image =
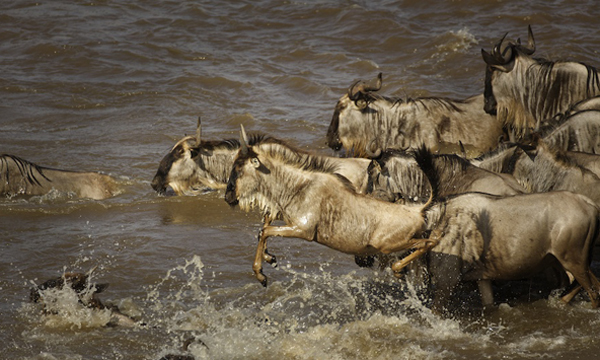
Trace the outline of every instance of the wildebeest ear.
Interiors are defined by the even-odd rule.
[[[367,108],[368,104],[368,103],[364,98],[360,98],[355,101],[355,104],[360,111],[362,111]]]

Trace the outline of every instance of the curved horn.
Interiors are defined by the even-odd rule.
[[[382,83],[382,73],[380,72],[377,77],[376,84],[375,86],[364,86],[364,91],[377,91],[381,89]]]
[[[369,158],[373,159],[377,158],[381,155],[382,151],[380,148],[377,148],[374,153],[373,151],[372,153],[371,149],[376,141],[376,139],[373,139],[369,144],[369,145],[365,147],[365,152]]]
[[[527,45],[521,45],[519,40],[518,46],[519,44],[519,50],[528,55],[532,55],[535,51],[536,47],[535,42],[531,28],[531,24],[528,27],[528,40]]]
[[[482,55],[484,60],[487,65],[499,67],[504,68],[504,65],[506,65],[513,61],[514,59],[513,45],[506,47],[504,52],[509,54],[508,56],[504,56],[500,53],[496,51],[496,47],[492,52],[492,54],[490,54],[483,49],[482,50]],[[503,71],[508,71],[507,69]]]
[[[246,154],[248,153],[248,139],[243,125],[241,124],[240,123],[241,128],[240,139],[240,149],[241,153],[245,155]]]
[[[494,47],[492,51],[492,55],[495,57],[500,58],[502,58],[501,46],[508,33],[507,31],[502,38],[500,40]]]
[[[196,138],[196,144],[198,147],[201,143],[201,117],[199,116],[197,121]]]
[[[348,90],[348,95],[351,100],[354,101],[358,99],[358,94],[361,93],[365,93],[365,88],[364,90],[365,85],[363,81],[361,80],[357,80]]]

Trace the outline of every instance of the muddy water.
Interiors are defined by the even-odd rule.
[[[227,207],[219,192],[196,197],[158,197],[149,186],[160,159],[181,135],[193,133],[197,115],[203,115],[203,136],[210,138],[238,137],[239,126],[276,135],[304,148],[326,151],[325,135],[336,101],[355,79],[373,79],[379,71],[384,73],[382,93],[397,96],[436,95],[463,98],[483,91],[484,68],[479,48],[489,49],[508,30],[509,36],[525,38],[527,25],[532,24],[539,56],[581,61],[597,66],[600,38],[597,29],[598,11],[593,1],[418,1],[220,2],[42,1],[36,2],[17,0],[0,4],[0,153],[10,153],[49,167],[103,171],[118,178],[124,193],[104,201],[72,199],[66,194],[0,200],[0,346],[3,359],[157,359],[168,353],[180,353],[185,339],[194,338],[187,350],[199,359],[357,359],[570,358],[595,358],[600,351],[598,336],[600,312],[591,310],[584,298],[565,308],[554,294],[541,300],[535,290],[487,315],[479,314],[475,301],[466,302],[467,313],[448,320],[430,314],[413,289],[385,272],[357,268],[350,256],[294,239],[273,239],[268,248],[279,257],[279,268],[264,268],[271,285],[265,289],[252,277],[251,266],[260,217]],[[111,283],[100,297],[147,324],[132,328],[106,328],[107,314],[79,308],[68,291],[51,294],[61,316],[42,315],[39,307],[28,303],[29,288],[66,271],[87,271],[95,266],[94,281]]]

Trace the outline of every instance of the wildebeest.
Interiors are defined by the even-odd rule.
[[[178,195],[194,195],[209,190],[225,189],[230,172],[236,155],[240,147],[240,142],[234,138],[220,141],[201,140],[201,124],[199,119],[198,122],[196,136],[187,136],[181,139],[160,162],[158,170],[152,181],[152,188],[163,195],[169,186]],[[367,172],[369,160],[361,159],[340,158],[320,155],[324,161],[335,163],[338,172],[349,179],[359,192],[364,192],[368,181]],[[283,143],[279,139],[261,134],[248,134],[248,144],[256,146],[276,147]],[[297,156],[307,156],[308,152],[296,150]]]
[[[242,145],[233,165],[224,199],[232,206],[239,204],[240,208],[247,211],[256,207],[260,209],[265,217],[265,223],[258,236],[259,240],[253,269],[258,280],[266,287],[267,279],[262,272],[262,261],[273,262],[275,258],[266,252],[266,239],[272,236],[294,237],[317,242],[343,252],[360,256],[401,251],[413,247],[425,248],[430,245],[427,239],[416,239],[424,226],[423,211],[428,204],[411,207],[384,202],[358,193],[346,178],[336,173],[335,166],[318,157],[298,155],[294,149],[289,147],[265,148],[247,145],[245,133],[242,126]],[[275,226],[270,223],[276,219],[284,220],[285,226]],[[392,265],[395,270],[403,266],[401,261]]]
[[[429,268],[435,293],[434,308],[441,310],[459,281],[478,281],[484,306],[493,302],[491,280],[518,280],[529,277],[546,268],[560,266],[572,274],[579,284],[585,288],[591,299],[593,308],[598,306],[600,284],[590,269],[592,246],[600,234],[600,213],[597,206],[585,196],[565,191],[558,192],[530,194],[502,197],[479,193],[470,193],[453,196],[441,201],[436,201],[426,212],[427,228],[431,233],[430,238],[438,243],[430,251]],[[425,166],[423,169],[435,192],[440,181],[435,168]],[[576,289],[562,298],[568,303]]]
[[[233,163],[233,159],[239,148],[239,141],[232,139],[217,141],[201,139],[201,121],[199,117],[195,136],[186,136],[177,142],[161,161],[151,184],[152,188],[163,195],[170,186],[177,195],[195,195],[210,190],[224,189]],[[257,138],[253,135],[249,138],[253,141]]]
[[[582,111],[570,112],[557,120],[544,125],[536,132],[535,136],[540,137],[551,147],[567,151],[576,151],[594,154],[600,154],[600,111],[596,110],[584,110]]]
[[[478,166],[492,171],[510,174],[530,193],[546,192],[564,190],[584,195],[600,206],[600,178],[590,170],[571,160],[568,154],[560,150],[548,146],[541,140],[534,149],[516,145],[507,147],[493,156],[478,159]]]
[[[427,198],[430,187],[428,180],[421,168],[427,166],[435,168],[440,178],[438,192],[438,196],[443,197],[468,192],[481,192],[495,195],[508,196],[526,192],[511,175],[497,173],[474,166],[463,158],[452,154],[432,154],[427,148],[423,147],[417,150],[408,152],[395,149],[388,149],[372,162],[369,168],[369,193],[378,198],[394,202],[401,198],[407,200],[411,200]]]
[[[491,54],[482,49],[482,55],[486,65],[485,87],[484,91],[486,112],[495,115],[511,129],[515,131],[517,142],[530,130],[538,128],[541,122],[551,118],[557,114],[566,112],[573,104],[600,94],[600,80],[597,70],[593,67],[579,62],[552,61],[537,59],[531,57],[535,50],[535,42],[529,25],[527,45],[509,42],[506,47],[502,49],[505,35],[494,48]]]
[[[90,282],[90,275],[94,268],[87,273],[67,272],[59,277],[50,279],[30,290],[30,301],[43,304],[45,313],[54,313],[57,307],[51,302],[56,302],[58,299],[51,297],[50,292],[57,290],[61,291],[67,288],[74,292],[80,305],[93,310],[107,311],[110,318],[105,326],[120,326],[131,327],[136,325],[136,321],[130,317],[122,313],[116,305],[105,305],[96,295],[104,291],[109,285],[105,283],[99,284]]]
[[[492,116],[483,112],[483,95],[474,96],[463,100],[454,100],[438,97],[426,97],[414,99],[406,99],[385,97],[375,93],[381,88],[382,78],[380,73],[375,86],[369,86],[361,81],[353,84],[337,103],[327,134],[327,145],[336,151],[342,148],[356,156],[364,156],[367,152],[366,148],[374,140],[377,147],[381,149],[390,148],[416,148],[423,144],[435,151],[458,152],[460,142],[471,152],[478,154],[494,149],[504,135],[503,125]]]
[[[61,170],[37,165],[14,155],[2,154],[0,158],[0,195],[10,197],[21,195],[31,196],[36,195],[44,195],[53,190],[70,195],[97,200],[105,199],[117,195],[121,190],[115,179],[108,175],[92,172]]]
[[[449,298],[455,286],[461,281],[478,281],[484,306],[494,304],[490,281],[495,280],[518,280],[530,277],[543,269],[556,266],[556,261],[584,287],[590,296],[593,307],[597,307],[600,284],[589,268],[592,247],[598,236],[598,209],[587,197],[569,192],[552,192],[501,197],[478,193],[471,193],[459,195],[433,205],[426,213],[428,229],[439,235],[436,246],[430,250],[429,271],[435,292],[434,307],[441,310]]]

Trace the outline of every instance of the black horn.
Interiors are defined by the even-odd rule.
[[[348,95],[351,100],[355,101],[359,98],[359,94],[368,92],[373,91],[377,91],[381,89],[382,83],[382,73],[379,73],[376,80],[376,84],[374,86],[370,86],[366,84],[361,80],[359,80],[352,85],[348,90]]]
[[[519,40],[518,42],[518,46],[519,50],[528,55],[532,55],[535,51],[536,47],[535,42],[531,28],[531,24],[528,27],[528,40],[527,45],[522,45]]]

